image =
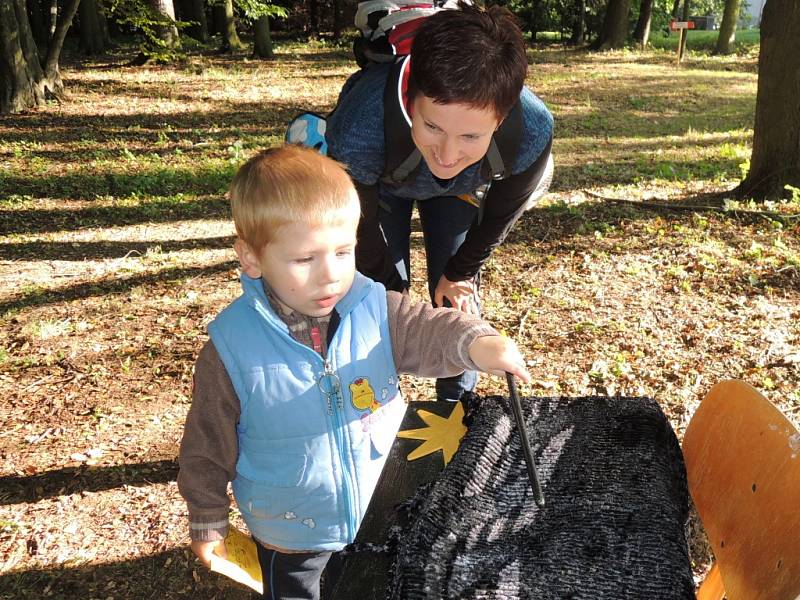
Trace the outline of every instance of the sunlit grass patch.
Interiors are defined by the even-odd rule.
[[[33,338],[41,340],[46,340],[65,335],[73,331],[73,325],[70,319],[56,320],[44,319],[46,320],[34,321],[28,324],[23,328],[23,332]]]
[[[688,30],[687,47],[696,52],[712,53],[716,45],[719,32],[711,30]],[[760,31],[756,29],[740,29],[735,32],[734,54],[746,54],[754,50],[757,51],[760,40]],[[661,32],[652,32],[649,42],[653,48],[677,51],[679,36],[678,32],[670,32],[668,36]]]

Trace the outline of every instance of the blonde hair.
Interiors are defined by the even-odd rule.
[[[259,254],[280,228],[289,224],[327,225],[353,221],[357,223],[360,216],[360,206],[356,191],[350,178],[341,164],[309,148],[296,145],[285,145],[260,151],[240,167],[233,180],[230,194],[233,217],[237,235]]]

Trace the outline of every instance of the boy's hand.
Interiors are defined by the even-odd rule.
[[[212,555],[215,554],[222,558],[227,558],[227,551],[225,545],[224,540],[218,540],[214,541],[191,541],[191,549],[205,567],[210,569]]]
[[[514,341],[509,338],[497,335],[479,337],[473,341],[468,350],[470,358],[481,371],[502,376],[507,372],[511,373],[526,383],[530,382],[531,378],[525,366],[525,362]]]

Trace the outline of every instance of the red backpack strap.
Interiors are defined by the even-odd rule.
[[[389,42],[395,55],[406,55],[410,54],[413,40],[417,30],[423,22],[425,17],[421,17],[397,25],[391,29],[387,36]]]

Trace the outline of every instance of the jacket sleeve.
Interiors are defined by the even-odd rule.
[[[461,281],[474,278],[494,248],[501,244],[524,211],[529,198],[546,174],[552,143],[552,136],[539,157],[525,170],[504,180],[493,182],[484,200],[484,213],[481,222],[474,224],[468,231],[464,242],[445,266],[444,275],[451,281]]]
[[[187,417],[179,454],[178,488],[188,505],[191,540],[212,541],[224,538],[228,530],[228,512],[230,503],[227,493],[227,484],[235,478],[238,453],[238,441],[236,427],[240,414],[240,403],[226,370],[212,344],[209,340],[201,350],[195,366],[192,403]]]
[[[402,291],[405,286],[391,258],[387,244],[379,222],[378,210],[379,206],[377,184],[369,185],[354,181],[361,205],[361,216],[357,230],[357,243],[355,253],[357,270],[368,277],[383,284],[387,289]]]
[[[480,318],[451,308],[435,308],[429,303],[412,301],[408,294],[387,291],[388,318],[394,361],[398,373],[410,373],[424,377],[447,377],[456,375],[464,371],[478,369],[469,356],[469,347],[476,338],[488,335],[499,335],[497,331]]]

